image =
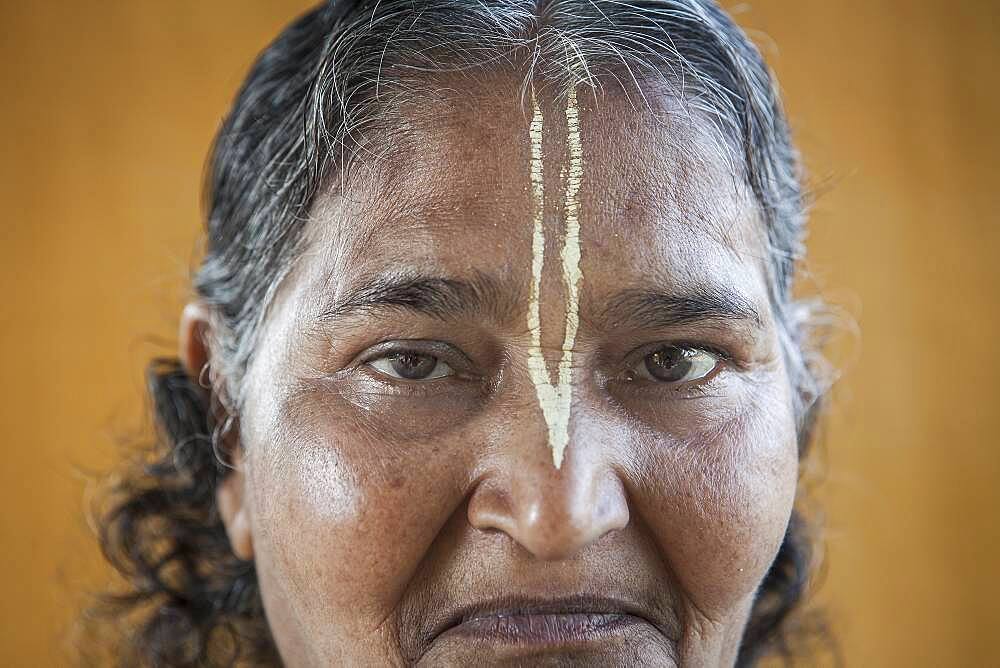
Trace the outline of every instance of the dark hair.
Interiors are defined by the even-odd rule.
[[[204,378],[189,377],[176,359],[156,359],[147,373],[159,437],[142,462],[116,482],[99,517],[100,539],[106,558],[127,578],[128,590],[106,596],[103,609],[130,619],[119,652],[123,662],[179,666],[280,663],[264,616],[253,565],[233,556],[215,502],[215,487],[228,471],[217,456],[217,445],[240,406],[240,382],[272,294],[295,262],[308,213],[317,191],[347,170],[352,158],[371,150],[367,137],[399,95],[418,95],[434,72],[470,77],[500,70],[523,76],[525,84],[562,92],[572,85],[617,85],[642,97],[639,81],[661,81],[693,115],[716,131],[720,150],[753,193],[766,229],[770,253],[770,300],[781,329],[783,349],[796,393],[800,453],[805,454],[824,388],[814,368],[807,333],[808,312],[790,298],[794,264],[801,256],[805,214],[798,163],[771,76],[756,48],[712,0],[576,0],[479,2],[470,0],[339,0],[316,7],[286,28],[255,62],[213,146],[206,190],[208,247],[194,282],[199,297],[210,307],[212,364]],[[761,584],[740,651],[740,664],[750,664],[769,650],[790,656],[787,618],[802,599],[809,572],[809,540],[796,510],[774,563]]]

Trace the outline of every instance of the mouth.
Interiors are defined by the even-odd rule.
[[[441,641],[462,640],[499,645],[512,645],[526,647],[565,647],[592,643],[620,637],[632,627],[659,628],[646,612],[626,602],[606,598],[582,596],[556,599],[507,599],[463,607],[457,610],[433,630],[428,641],[428,645]]]

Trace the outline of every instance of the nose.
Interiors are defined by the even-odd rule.
[[[562,466],[558,469],[553,465],[551,452],[548,447],[546,427],[531,429],[532,437],[526,438],[524,432],[511,434],[513,442],[504,443],[468,502],[468,520],[477,529],[502,531],[538,559],[550,561],[568,559],[610,532],[627,527],[629,520],[629,510],[625,488],[608,455],[610,449],[602,447],[601,439],[595,429],[587,429],[579,420],[570,424],[570,440]]]

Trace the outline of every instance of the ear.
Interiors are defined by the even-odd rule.
[[[225,447],[233,467],[219,483],[216,490],[216,502],[233,551],[238,558],[249,561],[253,559],[252,535],[245,493],[246,477],[244,473],[242,448],[230,442]],[[209,310],[203,302],[197,301],[186,305],[182,312],[179,335],[179,356],[186,373],[200,384],[204,382],[203,374],[211,361],[208,343],[208,334],[210,330]]]
[[[244,473],[242,453],[235,456],[234,467],[218,485],[216,491],[217,504],[234,554],[239,558],[246,561],[252,560],[254,555],[252,537],[252,532],[245,490],[246,477]]]
[[[207,335],[210,327],[208,307],[202,301],[196,301],[187,304],[182,311],[179,334],[179,357],[188,375],[200,383],[202,374],[209,361],[209,353],[207,341]]]

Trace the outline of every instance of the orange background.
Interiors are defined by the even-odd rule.
[[[830,613],[848,666],[983,665],[997,660],[995,629],[1000,627],[1000,490],[1000,308],[1000,218],[996,210],[1000,180],[999,4],[985,1],[757,0],[737,12],[778,71],[791,117],[819,196],[812,221],[810,282],[859,321],[861,334],[842,336],[832,351],[844,374],[809,476],[826,517],[824,573],[817,599]],[[82,511],[91,472],[108,469],[143,425],[142,367],[150,356],[170,350],[199,230],[199,191],[204,157],[216,127],[254,54],[308,3],[289,0],[178,0],[174,2],[0,2],[3,158],[0,162],[0,346],[5,358],[0,410],[3,457],[0,466],[0,665],[63,665],[73,662],[65,631],[83,592],[105,579]]]

